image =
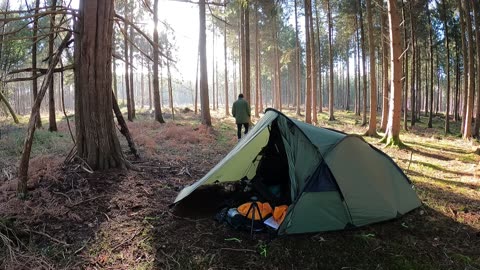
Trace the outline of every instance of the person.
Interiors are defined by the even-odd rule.
[[[245,100],[244,99],[244,94],[240,93],[237,100],[233,103],[232,110],[232,114],[235,119],[237,126],[237,136],[240,141],[241,138],[242,124],[245,129],[244,134],[248,134],[251,112],[251,111],[249,103]]]

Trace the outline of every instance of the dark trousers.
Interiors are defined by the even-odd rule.
[[[241,124],[237,124],[237,135],[239,140],[241,137],[242,124],[243,125],[245,129],[244,135],[245,134],[247,134],[249,129],[249,123],[241,123]]]

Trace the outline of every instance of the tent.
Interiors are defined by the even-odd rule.
[[[273,109],[267,109],[264,115],[250,132],[212,169],[201,179],[180,191],[174,202],[177,203],[191,194],[194,190],[203,185],[240,181],[242,179],[273,179],[286,193],[282,198],[288,201],[288,208],[285,219],[278,229],[278,234],[292,234],[347,229],[392,219],[411,211],[421,205],[411,182],[394,161],[384,153],[366,142],[361,136],[349,135],[339,131],[317,127],[292,119]]]

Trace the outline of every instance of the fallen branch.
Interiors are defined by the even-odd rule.
[[[51,236],[46,233],[38,231],[34,231],[34,230],[27,229],[26,231],[40,235],[44,236],[55,242],[56,242],[65,246],[69,246],[71,245],[63,241],[58,239]]]
[[[107,195],[102,195],[98,196],[91,198],[85,200],[74,204],[70,206],[73,206],[71,207],[77,206],[84,203],[95,200],[102,197],[104,197]]]

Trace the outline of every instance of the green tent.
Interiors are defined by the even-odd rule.
[[[232,151],[201,179],[181,191],[176,198],[174,203],[178,203],[202,185],[238,181],[242,179],[253,179],[261,175],[265,178],[271,177],[283,183],[286,188],[289,205],[285,219],[278,229],[278,234],[290,234],[336,230],[356,227],[392,219],[411,211],[421,205],[411,182],[391,158],[356,135],[348,135],[339,131],[317,127],[289,118],[280,112],[273,109],[267,109],[264,115],[255,126],[236,146]]]

